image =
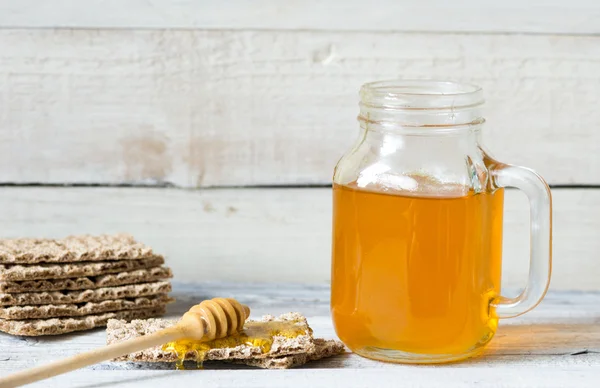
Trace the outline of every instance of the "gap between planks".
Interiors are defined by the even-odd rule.
[[[206,0],[191,1],[145,0],[130,0],[126,4],[112,0],[87,0],[84,6],[81,2],[69,0],[54,0],[51,5],[42,0],[0,0],[0,28],[79,28],[156,29],[243,29],[266,30],[371,31],[385,32],[394,31],[414,32],[419,31],[478,33],[511,33],[590,34],[600,33],[597,21],[600,16],[600,8],[593,0],[572,0],[568,4],[561,1],[544,1],[542,7],[529,3],[527,7],[517,0],[507,0],[500,3],[487,1],[479,2],[474,0],[450,4],[442,0],[430,0],[418,3],[405,0],[378,0],[366,7],[361,0],[349,0],[342,2],[322,2],[317,0],[287,1],[284,7],[278,0],[260,0],[256,1],[230,0],[225,3]]]

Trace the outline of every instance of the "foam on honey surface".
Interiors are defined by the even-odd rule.
[[[164,351],[173,352],[177,355],[178,360],[176,365],[177,369],[184,369],[183,362],[187,353],[191,351],[196,353],[196,361],[201,369],[206,353],[211,349],[230,348],[234,348],[241,345],[245,345],[260,348],[263,354],[270,351],[275,337],[293,338],[310,333],[311,329],[297,321],[290,320],[288,321],[250,322],[246,323],[242,332],[227,337],[204,342],[205,341],[187,340],[185,339],[167,343],[162,348]]]

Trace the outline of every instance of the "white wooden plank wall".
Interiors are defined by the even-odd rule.
[[[86,1],[0,0],[0,183],[7,185],[33,184],[37,187],[0,188],[1,235],[58,236],[71,233],[129,231],[165,253],[179,280],[192,281],[204,276],[220,280],[326,282],[329,276],[330,194],[328,189],[249,188],[259,186],[329,185],[335,161],[356,137],[357,92],[362,82],[390,78],[453,78],[483,85],[487,102],[485,144],[503,161],[529,166],[540,172],[555,187],[555,268],[552,287],[563,289],[599,289],[597,262],[600,201],[600,3],[591,0],[534,2],[526,9],[518,1],[446,3],[440,0],[419,2],[380,0],[368,4],[354,0],[340,2],[262,0],[258,1]],[[525,199],[511,192],[507,200],[504,280],[508,287],[520,287],[525,279],[528,237]],[[45,188],[37,186],[60,185],[124,185],[175,186],[171,189],[99,188]]]
[[[519,35],[282,31],[100,30],[90,29],[16,30],[0,30],[0,119],[4,125],[0,138],[0,165],[11,167],[0,170],[0,182],[96,183],[105,184],[136,183],[170,183],[181,187],[329,183],[334,163],[357,137],[358,88],[366,81],[400,76],[468,79],[482,85],[486,89],[488,121],[484,138],[490,149],[501,159],[535,168],[552,183],[600,183],[600,131],[594,130],[600,122],[600,36]]]

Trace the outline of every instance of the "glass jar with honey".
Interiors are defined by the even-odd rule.
[[[502,163],[491,157],[481,144],[483,92],[478,86],[453,82],[422,80],[377,81],[363,85],[360,92],[360,134],[355,144],[339,161],[334,171],[331,309],[335,329],[341,340],[357,354],[379,360],[409,363],[438,363],[455,361],[477,355],[495,334],[499,318],[513,317],[529,311],[541,301],[549,285],[551,269],[551,193],[545,181],[532,170]],[[507,298],[500,295],[502,248],[504,187],[515,187],[525,192],[530,202],[531,243],[529,281],[523,292],[515,298]]]

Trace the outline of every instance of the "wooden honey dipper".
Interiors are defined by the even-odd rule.
[[[231,298],[215,298],[210,300],[206,300],[194,306],[182,316],[181,320],[175,325],[157,332],[110,345],[44,365],[21,371],[0,379],[0,388],[16,387],[42,380],[91,365],[159,345],[185,338],[198,341],[208,341],[229,336],[242,330],[245,322],[250,313],[250,308]]]

